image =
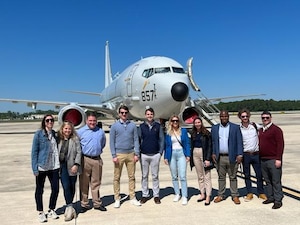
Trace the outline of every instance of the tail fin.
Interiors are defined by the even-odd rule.
[[[109,50],[109,43],[110,42],[106,41],[105,52],[105,88],[110,85],[112,81],[112,77],[110,61]]]

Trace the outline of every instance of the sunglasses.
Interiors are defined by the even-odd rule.
[[[180,122],[178,121],[180,120],[171,120],[171,122],[176,123]]]
[[[241,118],[248,118],[248,116],[241,116]]]
[[[269,117],[261,117],[262,120],[267,119],[267,120],[271,118]]]
[[[125,114],[125,115],[129,113],[127,112],[120,112],[120,114]]]
[[[53,124],[54,120],[55,119],[46,119],[45,122],[50,123],[48,122],[52,122]]]

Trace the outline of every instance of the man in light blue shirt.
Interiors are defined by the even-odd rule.
[[[225,199],[226,181],[226,175],[228,172],[230,183],[230,188],[232,199],[235,204],[240,204],[239,195],[237,185],[237,175],[238,165],[242,162],[243,150],[243,141],[241,132],[240,127],[236,124],[229,122],[229,116],[228,111],[222,110],[220,113],[220,123],[212,126],[211,132],[212,136],[212,144],[213,152],[212,157],[213,161],[217,164],[218,178],[219,188],[218,195],[213,202],[218,203]]]
[[[84,212],[89,209],[89,202],[88,198],[89,188],[89,183],[91,186],[91,191],[94,210],[95,209],[102,211],[106,211],[106,208],[102,204],[99,191],[102,178],[102,170],[103,162],[101,158],[102,151],[106,144],[106,139],[105,134],[103,130],[97,126],[97,118],[95,112],[88,112],[85,126],[78,130],[82,151],[82,173],[80,176],[81,202],[82,211]]]

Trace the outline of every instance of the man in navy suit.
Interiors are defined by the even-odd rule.
[[[240,127],[236,124],[229,122],[229,116],[228,111],[222,110],[219,115],[220,119],[220,123],[212,126],[211,132],[212,136],[212,142],[213,152],[212,157],[213,161],[217,164],[218,178],[218,182],[219,186],[218,195],[214,200],[215,203],[219,203],[225,199],[226,181],[226,174],[228,173],[229,178],[230,182],[230,188],[232,199],[235,204],[240,204],[239,195],[237,185],[237,172],[239,164],[242,162],[243,150],[243,141],[241,132]]]

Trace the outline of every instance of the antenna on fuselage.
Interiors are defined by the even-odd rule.
[[[105,52],[105,88],[109,86],[112,82],[112,76],[110,60],[109,51],[109,43],[110,42],[106,41]]]

